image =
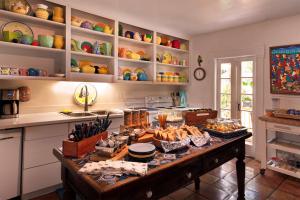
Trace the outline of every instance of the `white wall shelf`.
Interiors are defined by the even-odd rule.
[[[267,165],[267,168],[272,170],[275,171],[285,174],[287,174],[288,175],[299,179],[300,177],[300,170],[295,171],[297,172],[289,170],[275,166],[271,165]]]
[[[157,36],[167,36],[154,30],[148,29],[125,23],[94,14],[92,14],[88,11],[83,11],[70,5],[64,5],[54,4],[45,0],[46,4],[50,4],[63,7],[65,10],[65,23],[60,23],[49,20],[42,19],[31,16],[23,15],[4,10],[0,10],[0,16],[6,20],[15,20],[23,22],[31,26],[38,25],[38,30],[35,26],[35,36],[37,36],[43,28],[50,33],[65,35],[65,45],[66,49],[58,49],[12,43],[0,41],[0,53],[9,54],[14,54],[14,56],[22,56],[22,60],[28,56],[28,61],[35,57],[44,57],[53,59],[50,66],[40,66],[52,73],[65,73],[66,78],[54,77],[24,77],[18,76],[14,77],[8,76],[1,76],[0,79],[12,79],[16,80],[21,79],[57,80],[78,81],[111,82],[134,84],[149,84],[170,85],[185,86],[189,83],[156,82],[156,73],[162,69],[166,69],[171,72],[184,73],[188,81],[190,79],[189,66],[174,65],[170,64],[164,64],[156,62],[156,57],[157,53],[162,53],[168,51],[181,59],[185,59],[189,65],[189,51],[155,44]],[[93,54],[82,52],[76,52],[71,50],[71,37],[80,41],[85,41],[94,42],[99,40],[101,42],[111,42],[113,46],[112,56]],[[71,59],[72,57],[78,60],[86,60],[95,63],[107,64],[111,75],[88,74],[71,72]],[[71,25],[71,16],[75,16],[93,23],[102,22],[107,24],[114,29],[113,34],[107,34],[103,32],[76,27]],[[124,67],[134,68],[143,68],[148,76],[149,81],[129,81],[117,80],[120,75],[119,70]],[[149,56],[151,61],[137,60],[118,57],[118,49],[122,47],[127,48],[135,52],[144,51]],[[150,43],[124,37],[126,31],[138,32],[142,35],[147,34],[152,34],[152,42]],[[182,39],[175,36],[168,36],[172,40],[177,38],[182,43],[186,44],[188,50],[189,48],[189,41],[186,39]],[[123,34],[119,36],[119,25],[123,26]],[[0,63],[7,65],[8,61],[5,63]]]
[[[57,77],[41,76],[20,76],[4,75],[0,75],[0,80],[44,80],[61,81],[66,80],[66,78],[64,77]]]
[[[97,31],[83,28],[79,27],[72,26],[71,28],[72,32],[77,33],[85,34],[89,35],[93,35],[103,37],[114,38],[114,35],[113,34],[109,34],[102,32]]]
[[[71,51],[71,54],[74,55],[85,57],[101,58],[106,59],[114,59],[114,57],[112,56],[103,55],[95,54],[90,53],[82,52]]]
[[[299,154],[300,156],[300,146],[292,143],[288,141],[281,141],[273,140],[267,143],[268,147],[276,150],[279,150],[295,154]]]
[[[34,16],[24,15],[0,9],[0,16],[8,19],[21,21],[25,23],[33,23],[44,26],[48,26],[61,28],[65,28],[66,26],[66,24],[53,21],[49,20],[47,20],[35,17]]]

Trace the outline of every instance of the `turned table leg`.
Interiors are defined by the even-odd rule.
[[[200,190],[200,177],[198,177],[194,179],[195,189],[196,191]]]
[[[244,154],[239,156],[238,155],[238,159],[236,162],[237,180],[238,186],[238,200],[244,200],[245,198],[245,164],[244,160],[245,156]]]
[[[63,185],[64,192],[63,196],[63,200],[75,200],[76,198],[76,194],[74,190],[72,188],[68,183],[67,178],[68,174],[68,170],[62,166],[61,169],[61,174]]]

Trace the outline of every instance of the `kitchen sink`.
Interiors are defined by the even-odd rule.
[[[82,112],[77,112],[75,113],[62,113],[65,115],[72,117],[82,117],[93,116],[96,114],[85,112],[80,113]]]

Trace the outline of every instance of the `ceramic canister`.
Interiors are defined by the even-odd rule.
[[[53,19],[52,17],[53,21],[54,21],[62,23],[64,22],[64,9],[61,7],[54,7],[53,10]]]
[[[60,35],[54,35],[54,48],[60,49],[64,48],[64,37]]]

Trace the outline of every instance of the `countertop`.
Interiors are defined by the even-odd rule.
[[[263,121],[272,123],[283,124],[287,125],[300,127],[300,122],[299,120],[289,119],[274,117],[265,116],[262,116],[258,118]]]
[[[0,119],[0,130],[3,129],[19,128],[26,127],[42,125],[54,124],[63,123],[74,122],[92,120],[96,118],[97,116],[75,117],[70,117],[57,112],[49,112],[45,113],[24,114],[19,114],[19,118],[5,119]],[[124,114],[120,113],[115,113],[117,114],[110,114],[111,119],[112,118],[122,118]],[[102,118],[104,117],[106,116],[102,116]]]

